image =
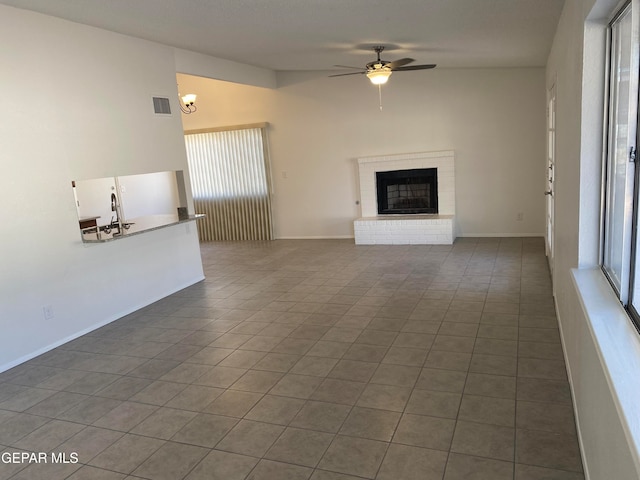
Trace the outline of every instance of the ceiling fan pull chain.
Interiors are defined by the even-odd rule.
[[[381,85],[378,85],[379,93],[379,108],[381,112],[383,110],[382,101],[381,89]]]

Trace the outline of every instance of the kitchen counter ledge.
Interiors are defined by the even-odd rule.
[[[154,215],[134,218],[122,223],[130,225],[129,229],[122,228],[120,235],[114,235],[114,229],[108,234],[103,231],[99,232],[93,231],[95,227],[89,228],[82,230],[82,241],[85,243],[103,243],[121,239],[159,229],[204,218],[206,214],[200,214],[190,215],[186,218],[180,219],[177,214],[174,215]]]

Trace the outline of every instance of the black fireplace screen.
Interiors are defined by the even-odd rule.
[[[378,214],[403,214],[438,213],[437,197],[437,168],[430,168],[426,169],[419,169],[376,172]]]

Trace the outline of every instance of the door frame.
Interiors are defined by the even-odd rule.
[[[555,231],[555,197],[556,159],[556,107],[557,101],[556,84],[555,80],[547,90],[546,127],[546,149],[545,202],[545,252],[552,277],[554,269]]]

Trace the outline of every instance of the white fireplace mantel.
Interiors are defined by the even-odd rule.
[[[454,151],[437,151],[358,158],[361,213],[362,217],[353,222],[356,244],[451,244],[455,238],[455,184]],[[438,215],[411,215],[407,216],[377,215],[376,172],[417,169],[436,168],[438,188]]]
[[[357,158],[359,172],[361,213],[362,217],[373,217],[377,215],[376,172],[429,168],[437,168],[438,196],[438,213],[444,215],[455,215],[455,192],[454,151],[438,151],[436,152],[428,152]]]

